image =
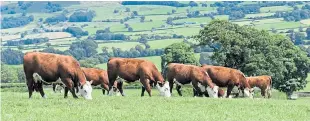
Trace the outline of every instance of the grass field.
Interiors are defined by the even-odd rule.
[[[253,120],[267,121],[288,120],[309,120],[310,111],[309,98],[305,98],[296,100],[268,99],[255,98],[253,99],[228,99],[224,98],[220,99],[202,98],[196,98],[189,96],[182,97],[174,96],[169,98],[159,97],[157,89],[152,91],[154,97],[140,97],[141,89],[130,89],[124,90],[126,97],[112,96],[102,96],[101,90],[95,89],[92,94],[93,96],[93,100],[85,100],[81,98],[74,100],[69,92],[69,99],[64,99],[62,93],[54,93],[49,89],[44,89],[48,97],[47,99],[43,99],[38,95],[40,94],[35,92],[32,99],[28,99],[28,92],[13,92],[11,91],[1,92],[1,120],[5,121],[12,120],[21,120],[25,121],[42,120],[63,120],[65,119],[70,121],[81,120],[130,120],[134,121],[147,120],[205,120],[240,120],[238,121]]]
[[[284,11],[289,11],[293,10],[293,8],[289,6],[273,6],[271,7],[264,7],[260,8],[260,12],[264,13],[269,12]]]

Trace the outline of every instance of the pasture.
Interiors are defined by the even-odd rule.
[[[85,100],[80,97],[79,99],[73,99],[70,93],[68,99],[64,99],[62,93],[55,93],[49,88],[44,88],[48,98],[43,100],[38,93],[34,93],[33,98],[28,100],[28,93],[24,91],[1,91],[1,98],[2,103],[1,114],[1,120],[5,121],[12,120],[22,120],[26,121],[39,120],[61,120],[65,119],[70,121],[77,120],[150,120],[185,120],[198,120],[258,120],[262,121],[279,120],[287,121],[296,120],[309,120],[310,111],[309,98],[301,98],[295,101],[278,98],[272,99],[264,99],[260,98],[248,99],[243,98],[235,99],[228,99],[224,98],[218,99],[191,97],[189,92],[183,97],[179,97],[175,91],[173,97],[168,98],[160,97],[159,98],[157,89],[152,90],[153,97],[140,97],[141,89],[128,89],[124,90],[127,97],[102,95],[101,89],[93,89],[93,100]]]

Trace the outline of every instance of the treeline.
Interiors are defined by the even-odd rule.
[[[245,6],[235,6],[233,3],[232,6],[222,7],[217,8],[217,11],[219,15],[229,15],[229,19],[231,20],[240,19],[245,17],[245,14],[249,14],[260,13],[260,7],[259,5]]]
[[[50,2],[49,1],[45,7],[46,10],[47,8],[48,12],[53,12],[62,11],[63,9],[61,5],[59,4],[54,4]]]
[[[27,45],[41,43],[47,42],[50,40],[46,37],[44,38],[33,38],[29,39],[17,40],[11,40],[7,41],[7,43],[3,45],[6,46],[14,46]]]
[[[166,6],[181,7],[185,7],[189,6],[189,4],[185,4],[175,1],[124,1],[120,4],[125,5],[162,5]]]
[[[95,18],[95,12],[93,11],[86,11],[88,12],[84,11],[77,11],[79,12],[74,12],[69,18],[69,22],[91,22],[93,18],[94,16]]]
[[[64,15],[63,14],[53,17],[49,17],[45,19],[44,23],[55,24],[60,22],[64,22],[68,20],[68,18]]]
[[[1,61],[6,64],[11,65],[18,65],[23,63],[23,57],[24,55],[22,51],[18,50],[14,50],[9,48],[10,49],[5,49],[1,51]]]
[[[100,40],[128,40],[130,39],[129,36],[127,36],[123,34],[117,34],[117,33],[115,34],[110,32],[110,28],[106,28],[105,30],[97,30],[96,33],[95,37],[91,39]]]
[[[274,17],[280,18],[284,18],[285,21],[299,21],[301,20],[310,18],[310,5],[306,4],[306,5],[301,8],[303,9],[296,9],[292,11],[288,12],[276,12],[274,15]]]
[[[74,37],[78,37],[78,38],[82,36],[87,36],[88,35],[88,31],[83,31],[81,28],[77,27],[69,27],[65,29],[63,29],[63,32],[67,32],[72,34]]]
[[[4,17],[2,21],[1,22],[1,29],[13,28],[23,26],[28,24],[34,20],[34,18],[32,15],[27,17],[26,16],[12,17]]]

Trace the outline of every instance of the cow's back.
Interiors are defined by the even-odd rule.
[[[240,83],[247,83],[244,74],[240,71],[235,69],[224,67],[219,66],[203,65],[202,68],[204,68],[208,73],[213,82],[214,83],[219,86],[225,86],[231,81],[236,81],[235,84]]]
[[[24,55],[24,69],[26,76],[27,74],[31,75],[34,73],[38,73],[44,80],[48,82],[55,81],[59,78],[61,72],[62,73],[68,73],[74,71],[79,64],[76,60],[69,56],[64,56],[56,54],[45,53],[37,52],[29,52]]]
[[[153,67],[151,62],[149,62],[146,60],[139,59],[123,58],[110,58],[110,59],[107,65],[108,69],[108,73],[112,73],[118,75],[124,79],[128,81],[134,81],[140,78],[139,76],[143,68],[144,70],[142,71],[150,70],[146,68],[148,68]]]
[[[87,80],[89,81],[93,80],[92,86],[93,85],[98,85],[104,83],[102,82],[108,83],[108,78],[107,71],[99,69],[93,68],[82,68],[83,71],[85,75]]]

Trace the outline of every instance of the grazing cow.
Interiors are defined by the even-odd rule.
[[[70,56],[55,54],[39,52],[29,52],[24,55],[23,61],[23,65],[25,74],[27,80],[27,84],[29,93],[29,98],[31,98],[34,90],[39,91],[42,97],[44,98],[45,94],[43,90],[42,81],[38,82],[35,82],[33,76],[34,73],[38,73],[38,75],[40,75],[42,80],[44,80],[49,83],[54,82],[58,79],[60,78],[62,82],[66,85],[64,97],[67,98],[68,91],[70,90],[74,98],[78,98],[75,91],[75,87],[82,91],[80,92],[81,96],[82,96],[86,99],[92,99],[91,93],[92,91],[91,83],[86,81],[85,75],[81,69],[79,64],[77,60]]]
[[[108,71],[109,85],[109,90],[111,91],[113,85],[117,77],[123,78],[126,82],[133,82],[139,79],[143,86],[141,96],[143,96],[145,88],[149,95],[149,96],[153,96],[151,94],[151,85],[155,84],[156,86],[157,82],[159,84],[159,88],[166,88],[168,87],[163,85],[165,85],[165,81],[161,74],[153,63],[149,61],[140,59],[126,58],[110,58],[107,64]],[[168,89],[159,89],[159,91],[164,91],[166,92],[161,93],[168,97],[170,96],[170,95],[169,91],[165,91]]]
[[[251,88],[256,87],[260,88],[261,90],[261,95],[266,98],[270,98],[271,96],[271,92],[272,80],[271,76],[263,75],[262,76],[246,77],[247,80],[251,87]]]
[[[94,86],[100,85],[102,89],[103,95],[105,95],[105,90],[109,91],[109,83],[107,71],[99,69],[93,68],[82,68],[83,71],[85,75],[87,80],[89,81],[91,80],[93,81],[92,84]],[[115,89],[118,89],[122,95],[123,97],[124,95],[122,87],[123,83],[122,81],[115,81],[113,85],[113,87],[118,87],[116,88],[115,88],[114,92],[118,91]]]
[[[246,80],[245,75],[240,71],[235,69],[219,66],[213,66],[204,64],[204,65],[201,66],[206,70],[210,77],[213,83],[220,87],[227,87],[227,93],[226,98],[228,98],[229,97],[234,86],[236,86],[244,92],[246,97],[248,97],[252,98],[252,96],[251,94],[253,90],[251,88],[249,84]]]
[[[206,71],[202,68],[198,66],[181,64],[175,63],[169,63],[167,66],[165,73],[166,73],[166,78],[168,81],[170,85],[170,93],[172,93],[173,85],[175,81],[176,85],[176,89],[179,95],[182,96],[181,87],[181,85],[188,84],[192,84],[194,89],[200,94],[204,93],[206,91],[212,97],[213,97],[217,98],[218,86],[214,85],[212,82],[212,81]],[[198,95],[201,96],[203,95]]]

